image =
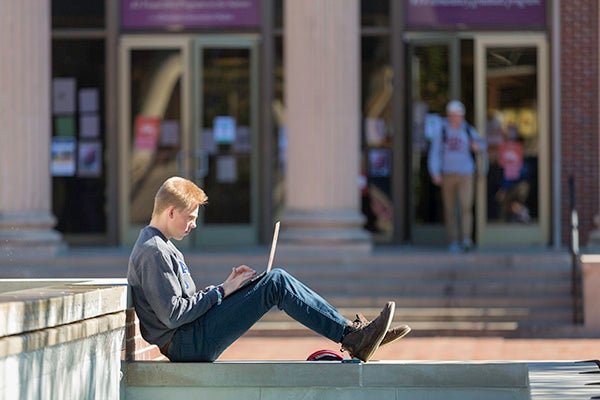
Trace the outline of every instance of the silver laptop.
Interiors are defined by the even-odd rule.
[[[280,221],[277,221],[275,225],[272,241],[270,253],[266,269],[262,272],[249,279],[240,285],[240,287],[235,291],[233,293],[249,285],[251,285],[259,281],[267,274],[271,271],[273,264],[276,249],[278,238],[280,226]]]

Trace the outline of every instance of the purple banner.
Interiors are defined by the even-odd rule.
[[[421,28],[468,28],[489,29],[506,27],[515,28],[544,28],[546,24],[546,0],[404,0],[405,24],[408,29]]]
[[[226,27],[241,27],[246,28],[259,26],[260,20],[260,0],[121,0],[121,28],[126,29],[154,29],[177,28],[203,28]]]

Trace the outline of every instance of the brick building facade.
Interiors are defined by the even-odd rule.
[[[570,203],[569,178],[573,176],[576,190],[576,205],[578,210],[581,245],[587,245],[590,231],[595,229],[593,219],[599,212],[600,197],[599,176],[599,136],[599,67],[598,63],[599,41],[599,3],[595,0],[578,0],[576,1],[561,1],[561,88],[561,161],[561,238],[564,245],[569,244],[571,219],[569,207]]]

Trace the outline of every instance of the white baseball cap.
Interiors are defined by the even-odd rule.
[[[464,116],[465,114],[465,107],[463,103],[457,100],[452,100],[447,104],[446,109],[446,113],[449,114],[449,113],[458,114]]]

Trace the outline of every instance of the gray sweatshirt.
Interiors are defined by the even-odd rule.
[[[212,286],[198,292],[182,254],[158,229],[148,226],[141,230],[140,234],[133,248],[129,261],[127,279],[131,290],[134,307],[140,322],[140,328],[143,338],[147,341],[160,347],[169,342],[178,327],[196,320],[217,303],[218,295]]]
[[[467,128],[467,123],[463,121],[462,125],[457,129],[451,128],[445,118],[442,124],[440,131],[432,137],[428,157],[428,169],[431,176],[447,174],[472,175],[475,171],[475,164],[470,147],[472,141],[476,141],[479,145],[483,153],[486,149],[486,144],[473,127]],[[445,128],[445,140],[442,132]]]

